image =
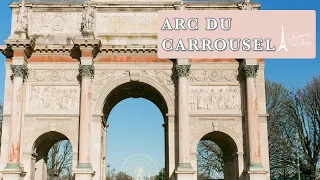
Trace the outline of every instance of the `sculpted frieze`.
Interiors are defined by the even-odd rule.
[[[189,106],[191,110],[241,110],[241,98],[240,87],[238,86],[230,86],[232,87],[224,86],[191,86],[190,89],[190,106]]]
[[[47,113],[51,114],[56,113],[77,113],[79,110],[80,92],[80,88],[76,86],[31,86],[29,90],[27,109],[28,107],[28,113]]]
[[[29,76],[28,81],[77,81],[77,77],[79,73],[77,69],[73,70],[69,70],[47,69],[30,69],[29,72]]]
[[[239,70],[233,69],[207,69],[209,70],[203,69],[191,69],[191,71],[189,77],[189,81],[194,82],[201,82],[199,81],[208,82],[222,82],[237,81],[238,71]]]

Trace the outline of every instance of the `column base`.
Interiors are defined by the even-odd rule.
[[[265,171],[261,163],[257,164],[251,163],[248,168],[247,173],[247,180],[265,180],[266,178],[267,171]]]
[[[248,169],[248,171],[256,172],[255,171],[261,172],[265,171],[261,163],[255,163],[257,164],[253,163],[250,163]]]
[[[75,180],[92,180],[92,177],[95,175],[95,171],[92,170],[92,166],[91,163],[79,163],[75,170],[72,172],[74,172]]]
[[[193,169],[192,165],[190,164],[192,163],[179,163],[178,167],[176,168],[176,172],[194,172]]]
[[[24,172],[23,167],[22,169],[19,163],[8,163],[7,165],[1,173],[3,174],[3,180],[22,180],[23,178],[26,174],[26,172]]]
[[[247,174],[248,177],[245,179],[250,180],[266,180],[266,177],[267,171],[248,171]]]
[[[179,180],[194,180],[194,173],[196,172],[177,172],[176,170],[176,179]]]
[[[176,174],[177,180],[193,180],[194,178],[195,171],[193,169],[191,165],[191,163],[179,163],[178,167],[177,167],[175,172]]]

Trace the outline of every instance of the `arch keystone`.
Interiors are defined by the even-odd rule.
[[[129,72],[130,76],[130,80],[133,81],[139,81],[141,76],[141,70],[139,70],[133,69],[135,70],[130,70]]]

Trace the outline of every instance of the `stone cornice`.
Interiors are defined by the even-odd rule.
[[[148,9],[152,10],[177,9],[180,5],[180,1],[154,2],[155,1],[145,2],[139,2],[129,1],[121,2],[95,2],[92,4],[98,11],[102,11],[111,9],[116,10],[128,10],[132,9],[144,11],[148,11]],[[185,9],[195,10],[199,9],[199,10],[222,9],[240,9],[244,7],[249,7],[246,5],[242,5],[245,3],[222,2],[184,2]],[[87,2],[79,3],[61,3],[39,2],[33,2],[31,3],[26,3],[26,7],[31,7],[34,9],[39,8],[43,9],[54,8],[62,8],[75,9],[79,8],[83,9],[88,3]],[[253,2],[248,4],[255,10],[260,9],[260,4]],[[12,8],[19,8],[19,3],[15,2],[9,5]]]
[[[72,45],[36,45],[34,49],[34,53],[39,54],[64,54],[68,53],[69,54],[71,53],[74,46]]]
[[[83,50],[87,50],[91,51],[92,49],[92,56],[95,57],[100,51],[101,45],[101,41],[97,39],[75,39],[74,41],[73,39],[74,49],[82,51]]]
[[[13,54],[13,50],[7,46],[5,45],[0,45],[0,52],[7,58],[12,58]]]
[[[102,46],[100,52],[101,55],[140,55],[156,55],[157,51],[157,46],[153,45],[131,45],[129,46]]]
[[[35,41],[30,39],[8,39],[4,41],[6,42],[7,48],[9,48],[13,50],[13,51],[18,50],[23,50],[25,54],[28,58],[30,57],[34,50],[35,45]]]

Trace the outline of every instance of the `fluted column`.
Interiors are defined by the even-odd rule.
[[[260,65],[244,65],[244,75],[246,79],[246,86],[247,108],[247,120],[248,128],[249,146],[249,150],[250,154],[249,158],[250,162],[248,171],[263,171],[263,168],[261,160],[260,141],[259,123],[258,110],[257,94],[256,85],[256,78],[259,66]]]
[[[178,107],[179,139],[179,164],[177,168],[177,172],[191,171],[193,170],[190,161],[190,152],[189,131],[189,108],[188,81],[188,77],[190,69],[190,65],[181,65],[177,64],[175,68],[176,69],[176,73],[178,77]]]
[[[9,154],[8,164],[6,168],[20,169],[20,158],[21,134],[22,116],[23,94],[23,84],[24,80],[27,76],[27,66],[24,61],[23,64],[15,65],[11,65],[13,82],[12,93],[11,115],[10,135]]]
[[[100,173],[100,168],[96,166],[93,167],[92,164],[98,164],[101,162],[101,158],[94,158],[89,156],[96,153],[101,153],[101,149],[97,149],[91,148],[95,142],[90,142],[93,137],[92,128],[92,117],[93,119],[92,104],[93,93],[92,86],[92,82],[95,74],[94,59],[99,51],[101,44],[100,40],[78,39],[73,39],[74,47],[74,52],[73,57],[79,58],[80,62],[79,69],[79,78],[81,90],[80,99],[80,110],[79,133],[79,144],[78,163],[77,167],[74,171],[75,176],[75,180],[90,180],[96,174],[95,170]]]
[[[28,75],[27,62],[33,51],[34,41],[30,40],[24,40],[20,39],[18,40],[10,39],[5,41],[8,46],[5,54],[7,58],[12,58],[11,68],[12,72],[12,89],[11,112],[10,127],[9,136],[10,138],[9,142],[8,157],[7,165],[2,172],[4,180],[14,180],[19,179],[23,176],[26,176],[21,161],[21,149],[22,123],[23,113],[22,109],[24,102],[24,91],[24,83]]]
[[[90,145],[91,134],[91,127],[92,115],[91,111],[92,107],[91,108],[92,96],[92,79],[94,75],[94,68],[93,64],[88,64],[90,65],[80,65],[79,68],[79,75],[81,78],[81,90],[80,117],[80,123],[79,144],[79,159],[78,168],[84,168],[91,169],[90,152],[91,143]]]

